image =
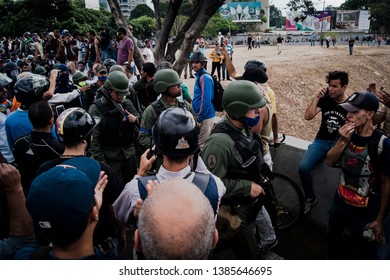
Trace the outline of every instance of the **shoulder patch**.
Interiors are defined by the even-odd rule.
[[[207,164],[208,168],[212,168],[211,169],[215,168],[215,167],[217,164],[217,159],[215,155],[216,154],[209,154],[207,158]]]

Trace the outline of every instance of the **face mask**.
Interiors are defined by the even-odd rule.
[[[101,81],[106,81],[107,80],[107,76],[98,76],[98,80]]]
[[[244,117],[243,122],[246,127],[254,127],[259,123],[260,119],[260,113],[256,118],[252,118]]]

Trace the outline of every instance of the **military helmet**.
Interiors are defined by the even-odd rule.
[[[46,77],[40,75],[34,74],[30,74],[22,78],[16,82],[14,86],[14,90],[15,96],[18,102],[20,102],[27,107],[33,103],[42,99],[43,93],[49,89],[50,84]],[[21,108],[25,110],[25,107]]]
[[[124,96],[130,95],[129,94],[129,88],[128,79],[125,73],[123,73],[119,71],[114,71],[108,75],[104,85],[107,90],[113,90],[117,91],[119,95]]]
[[[202,52],[198,51],[199,52],[194,52],[191,57],[190,60],[191,61],[196,61],[207,62],[207,58],[206,57]]]
[[[87,78],[82,72],[78,71],[77,71],[72,75],[72,79],[74,83],[74,84],[78,84],[80,81],[84,81],[88,79]]]
[[[14,70],[19,70],[19,68],[17,64],[17,63],[11,61],[11,62],[6,63],[4,69],[5,73],[6,72]]]
[[[115,71],[119,71],[125,73],[125,71],[123,67],[123,66],[117,64],[115,65],[114,65],[109,68],[109,73],[111,73]]]
[[[170,108],[162,112],[157,122],[152,129],[153,140],[155,144],[157,153],[169,156],[188,156],[197,152],[199,148],[198,143],[198,129],[193,115],[185,108],[176,107],[174,108]]]
[[[265,63],[263,61],[259,60],[258,60],[252,59],[254,60],[248,60],[245,65],[244,68],[245,70],[249,70],[249,69],[258,67],[264,71],[265,72],[267,71],[267,67]]]
[[[12,81],[12,79],[11,79],[6,75],[2,73],[0,73],[0,87],[4,87],[11,83]]]
[[[100,122],[100,118],[96,116],[91,116],[88,112],[81,108],[77,107],[73,107],[66,110],[59,115],[56,121],[55,129],[58,139],[62,142],[67,146],[73,146],[78,144],[82,142],[92,131]]]
[[[261,108],[266,104],[266,100],[261,96],[260,89],[252,82],[244,80],[240,80],[231,82],[225,89],[224,94],[222,98],[222,106],[229,116],[235,119],[239,119],[245,116],[246,113],[251,109]]]
[[[34,74],[45,75],[47,72],[46,68],[42,66],[38,65],[34,70]]]
[[[109,59],[105,59],[103,63],[103,65],[107,67],[108,70],[111,66],[116,65],[116,61],[114,59],[108,58]]]
[[[161,93],[165,92],[168,88],[172,86],[181,84],[182,82],[177,72],[172,69],[163,69],[159,71],[154,75],[154,77],[153,82],[155,91]]]

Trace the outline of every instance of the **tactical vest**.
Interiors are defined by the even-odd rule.
[[[158,118],[162,112],[166,110],[167,109],[162,102],[160,98],[152,103],[151,104],[156,113],[157,120]],[[189,109],[186,104],[185,102],[179,101],[177,98],[176,101],[176,107],[183,108],[188,110]]]
[[[246,137],[226,122],[219,122],[215,127],[211,133],[224,133],[230,136],[234,142],[243,160],[242,168],[229,168],[226,173],[229,178],[234,179],[241,179],[250,180],[259,184],[263,182],[265,178],[269,179],[273,179],[273,174],[269,167],[264,161],[262,151],[262,145],[261,138],[256,134],[248,132],[249,137]]]
[[[133,124],[128,123],[122,121],[123,117],[111,104],[102,102],[102,99],[97,99],[94,103],[99,109],[103,116],[102,121],[100,125],[101,134],[100,135],[100,139],[102,147],[128,147],[134,143],[134,137],[138,137],[134,133]],[[131,101],[124,99],[121,104],[125,110],[131,112],[133,107],[132,106]]]
[[[381,131],[376,129],[373,133],[369,144],[365,146],[363,150],[358,153],[351,151],[351,147],[348,145],[343,153],[340,161],[342,170],[340,177],[340,182],[343,186],[364,197],[369,196],[372,191],[379,192],[381,183],[380,177],[375,172],[383,147],[383,143],[386,137]]]

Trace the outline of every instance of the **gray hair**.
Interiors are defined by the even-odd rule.
[[[147,259],[163,260],[166,259],[179,259],[186,260],[207,259],[212,249],[215,227],[214,214],[209,201],[199,188],[187,180],[181,179],[163,181],[145,200],[139,216],[139,235],[143,253]]]

